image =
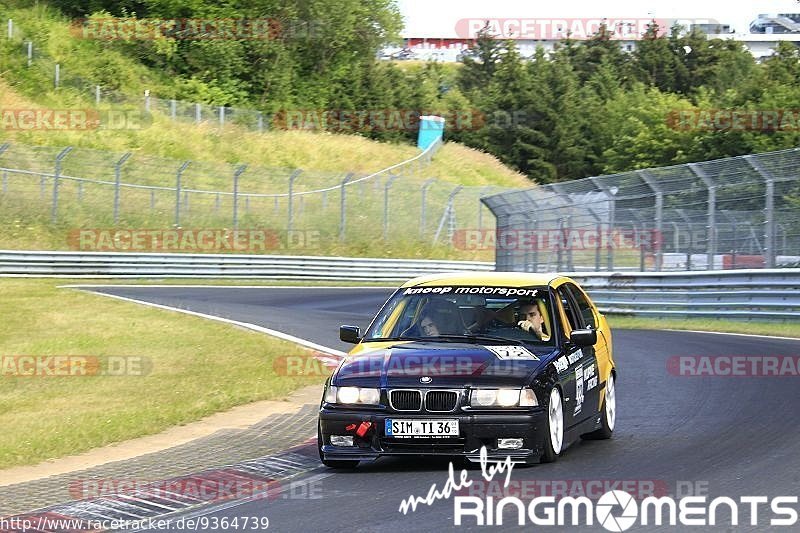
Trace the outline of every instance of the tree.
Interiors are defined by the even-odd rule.
[[[466,51],[462,58],[463,67],[459,73],[457,81],[461,90],[466,94],[485,88],[491,80],[500,61],[503,48],[503,42],[497,39],[490,31],[488,20],[483,28],[477,32],[475,44]]]

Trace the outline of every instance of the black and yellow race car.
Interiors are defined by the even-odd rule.
[[[321,462],[333,468],[349,468],[383,456],[460,455],[474,461],[511,459],[516,462],[552,462],[577,438],[609,438],[614,430],[616,407],[616,368],[612,355],[611,333],[604,317],[577,283],[565,276],[517,273],[461,273],[424,276],[407,282],[389,298],[363,335],[356,326],[341,326],[340,339],[357,344],[327,380],[319,411],[318,445]]]

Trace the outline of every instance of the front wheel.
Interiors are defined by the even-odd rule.
[[[563,404],[561,394],[558,388],[555,387],[551,390],[549,400],[546,433],[543,452],[540,459],[542,463],[549,463],[554,461],[559,457],[562,450],[564,437],[564,415]]]
[[[358,466],[359,461],[355,460],[326,460],[322,451],[323,440],[322,438],[320,425],[318,424],[317,444],[320,461],[327,467],[338,469],[352,469]]]

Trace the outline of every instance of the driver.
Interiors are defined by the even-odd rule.
[[[544,335],[543,329],[544,319],[538,306],[535,302],[530,302],[521,305],[519,312],[519,319],[516,325],[527,332],[534,334],[538,339],[542,340]]]

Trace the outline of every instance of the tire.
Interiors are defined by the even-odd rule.
[[[560,455],[564,444],[564,411],[562,397],[559,389],[555,386],[550,392],[548,407],[548,412],[546,428],[546,433],[544,441],[544,450],[540,458],[540,463],[550,463],[556,461]]]
[[[326,467],[337,469],[355,469],[360,462],[356,460],[326,460],[322,451],[322,445],[323,443],[321,433],[321,429],[318,423],[317,445],[320,460]]]
[[[603,440],[611,438],[616,422],[616,403],[615,378],[613,372],[609,376],[606,384],[604,401],[601,410],[601,428],[597,430],[582,436],[582,438],[589,440]]]

